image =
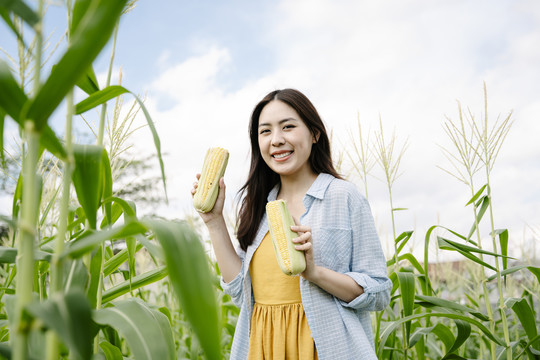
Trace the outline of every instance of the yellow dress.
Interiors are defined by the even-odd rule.
[[[301,300],[300,285],[300,276],[293,277],[285,275],[280,269],[275,256],[272,242],[268,232],[253,255],[249,269],[251,277],[255,303],[251,320],[251,326],[249,350],[249,360],[277,360],[281,359],[294,360],[317,359],[317,354],[314,342],[312,338]]]

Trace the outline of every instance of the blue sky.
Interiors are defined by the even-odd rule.
[[[509,227],[516,251],[530,251],[531,240],[540,237],[540,189],[540,147],[538,143],[540,103],[540,5],[536,0],[422,1],[285,0],[279,1],[158,1],[140,0],[135,8],[122,18],[115,62],[115,74],[122,68],[124,85],[135,93],[146,94],[146,103],[162,139],[170,200],[160,211],[166,216],[177,217],[192,213],[189,191],[208,146],[222,146],[229,149],[231,157],[226,176],[229,209],[233,208],[233,198],[246,177],[248,154],[247,123],[251,109],[260,98],[275,88],[296,87],[310,97],[333,134],[335,154],[351,148],[349,132],[355,131],[358,114],[365,130],[376,131],[380,115],[387,136],[395,130],[399,143],[409,142],[402,163],[403,175],[395,182],[394,205],[410,209],[397,214],[397,232],[417,229],[415,244],[419,249],[427,227],[437,223],[466,233],[470,226],[470,210],[464,207],[470,196],[468,189],[436,166],[449,167],[438,145],[449,146],[442,127],[446,116],[457,120],[457,99],[479,118],[483,110],[483,81],[487,83],[490,119],[506,115],[512,109],[515,122],[498,158],[493,174],[493,190],[496,227]],[[382,238],[388,241],[390,229],[387,194],[376,166],[369,181],[369,198]],[[152,152],[149,131],[140,130],[133,137],[138,153]],[[51,7],[48,28],[63,29],[63,9]],[[98,60],[95,67],[99,77],[104,79],[110,48]],[[342,171],[361,187],[346,160]],[[0,44],[9,50],[9,43],[4,43],[6,28],[0,28]]]

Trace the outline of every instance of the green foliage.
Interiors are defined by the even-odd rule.
[[[0,15],[19,41],[19,46],[26,49],[20,26],[23,22],[33,27],[36,46],[30,57],[35,72],[32,93],[27,93],[22,85],[26,79],[17,79],[4,61],[0,60],[0,130],[3,164],[5,152],[3,138],[4,124],[10,119],[18,124],[22,135],[22,171],[12,176],[18,179],[13,194],[13,217],[1,216],[3,241],[0,255],[0,355],[15,359],[88,359],[93,358],[176,359],[179,352],[175,319],[183,316],[192,326],[188,331],[191,343],[198,343],[191,351],[212,359],[222,358],[221,331],[214,278],[200,239],[186,223],[138,219],[133,202],[113,195],[113,172],[109,155],[103,144],[85,145],[72,143],[72,117],[101,105],[104,120],[107,101],[127,93],[134,96],[146,119],[154,140],[164,187],[165,177],[159,137],[142,100],[124,87],[115,85],[100,89],[92,64],[118,27],[120,15],[133,5],[126,0],[80,0],[67,3],[68,41],[64,52],[48,74],[41,74],[43,0],[38,1],[37,11],[20,0],[0,2]],[[61,140],[49,126],[50,116],[61,103],[66,103],[66,136]],[[166,285],[174,290],[169,297],[153,296],[148,288]],[[89,95],[75,106],[72,92],[76,85]],[[54,175],[53,179],[41,176],[44,171]],[[26,76],[26,68],[21,68],[19,74]]]

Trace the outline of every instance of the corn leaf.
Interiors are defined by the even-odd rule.
[[[128,252],[127,248],[124,248],[109,259],[105,262],[104,267],[104,276],[106,277],[110,275],[124,263],[128,260]],[[135,251],[138,252],[139,250],[143,248],[142,244],[137,244]]]
[[[480,199],[476,205],[475,203],[475,208],[481,207],[477,214],[475,220],[475,221],[471,227],[471,228],[467,237],[467,239],[470,239],[473,234],[476,230],[477,224],[480,224],[482,218],[489,205],[489,197],[490,196],[486,195]]]
[[[148,220],[144,223],[153,231],[161,244],[169,272],[169,277],[184,314],[190,322],[208,359],[221,359],[219,317],[215,291],[212,284],[213,278],[203,246],[197,234],[185,223],[168,222],[157,220]]]
[[[94,309],[97,307],[98,299],[98,290],[101,285],[102,274],[103,254],[103,246],[99,246],[96,252],[91,256],[90,267],[90,280],[87,295],[91,305],[92,309]]]
[[[0,246],[0,263],[15,263],[18,250],[17,248],[8,247]],[[34,250],[34,259],[37,260],[50,262],[52,258],[52,254],[39,250]]]
[[[426,307],[439,307],[446,310],[457,311],[461,313],[469,313],[474,316],[481,320],[485,321],[489,321],[489,317],[481,312],[477,310],[468,307],[452,301],[432,296],[420,295],[416,294],[417,304]]]
[[[508,298],[505,302],[506,306],[512,309],[518,318],[526,334],[529,341],[535,338],[538,334],[538,332],[534,313],[529,304],[525,298]]]
[[[108,289],[103,293],[102,298],[102,302],[105,303],[112,301],[120,296],[137,289],[148,285],[158,281],[164,278],[168,273],[166,266],[161,266],[161,267],[154,269],[142,274],[136,276],[128,280],[118,284]]]
[[[413,233],[413,231],[406,231],[402,233],[395,239],[395,243],[398,244],[399,242],[399,246],[397,249],[397,253],[399,254],[403,248],[407,243],[410,239]]]
[[[113,85],[100,90],[93,93],[87,98],[76,104],[75,109],[75,114],[78,115],[90,110],[102,104],[107,102],[107,101],[125,93],[128,93],[129,91],[123,87],[118,85]]]
[[[121,226],[106,230],[103,230],[91,233],[75,241],[69,242],[62,256],[65,257],[69,256],[75,258],[82,256],[92,250],[92,249],[106,240],[111,240],[123,238],[137,234],[146,232],[146,227],[137,221],[133,221]]]
[[[438,239],[438,245],[440,249],[456,251],[475,262],[484,266],[494,271],[498,271],[493,266],[486,263],[479,258],[471,254],[472,252],[480,253],[497,257],[509,257],[499,254],[495,253],[481,249],[457,243],[439,236]]]
[[[53,330],[65,345],[69,347],[70,353],[75,354],[81,359],[87,359],[91,357],[93,352],[92,339],[97,333],[97,326],[92,320],[90,304],[83,293],[78,291],[64,294],[59,294],[50,299],[40,302],[31,303],[26,309],[31,314],[35,317],[40,319],[48,328]]]
[[[161,151],[161,143],[152,119],[142,100],[135,94],[121,86],[117,85],[113,85],[91,94],[88,98],[82,101],[76,105],[75,110],[76,114],[81,114],[97,106],[102,104],[111,99],[125,93],[129,93],[134,96],[135,99],[141,108],[145,117],[153,137],[154,144],[156,149],[161,171],[163,185],[166,199],[168,199],[164,166]]]
[[[113,306],[101,309],[94,312],[94,321],[101,325],[107,325],[117,330],[125,339],[135,360],[171,360],[175,359],[175,347],[171,327],[167,317],[157,310],[152,309],[145,303],[139,299],[135,298],[131,298],[126,300],[117,302]]]
[[[505,346],[504,341],[497,336],[497,334],[493,333],[485,326],[481,322],[463,315],[450,313],[437,313],[429,312],[431,313],[420,314],[416,314],[398,319],[391,322],[389,326],[387,326],[381,334],[378,352],[378,357],[381,358],[385,343],[390,335],[394,333],[399,326],[408,321],[424,318],[435,317],[440,317],[450,319],[456,319],[464,321],[474,326],[479,330],[490,340],[501,346]]]
[[[94,60],[101,51],[108,41],[125,5],[128,0],[95,0],[90,4],[71,37],[71,44],[52,71],[50,75],[40,89],[38,93],[31,103],[28,112],[28,118],[34,121],[38,129],[44,128],[50,116],[67,94],[87,72]]]
[[[454,319],[457,329],[458,332],[455,341],[449,350],[447,350],[447,353],[445,357],[458,350],[461,346],[469,337],[471,333],[471,327],[469,323],[456,319]]]
[[[91,229],[96,229],[97,213],[102,195],[104,182],[104,174],[102,158],[105,150],[102,146],[94,145],[84,145],[74,144],[73,151],[75,162],[75,167],[72,176],[73,184],[75,188],[78,200],[84,210],[87,219]]]
[[[2,149],[0,153],[0,167],[5,168],[6,164],[5,163],[4,148],[3,144],[4,134],[4,126],[6,113],[1,107],[0,109],[0,149]]]
[[[111,169],[109,158],[106,150],[103,150],[102,153],[101,162],[102,176],[103,188],[102,186],[103,191],[99,200],[111,197],[112,193],[113,183]],[[112,223],[112,203],[105,203],[101,205],[104,207],[105,216],[108,220],[109,223]]]
[[[19,17],[25,22],[32,27],[39,22],[39,17],[24,1],[18,0],[0,0],[0,7],[8,12],[12,12],[15,15]]]
[[[494,231],[497,236],[498,234],[501,250],[501,254],[505,256],[507,256],[508,252],[508,244],[509,234],[507,229],[498,229]],[[504,257],[502,258],[503,270],[507,270],[507,259],[508,258]]]
[[[123,360],[124,358],[120,349],[109,342],[105,340],[104,340],[99,343],[100,347],[104,353],[107,360]]]
[[[23,120],[21,117],[21,112],[24,105],[28,100],[26,95],[20,87],[11,72],[7,63],[0,59],[0,108],[15,121],[21,126],[23,125]]]
[[[483,192],[484,190],[487,186],[487,185],[486,183],[485,185],[481,187],[481,189],[474,194],[474,195],[468,202],[465,206],[467,206],[476,201],[480,196]]]
[[[412,315],[414,307],[415,289],[415,278],[413,273],[407,272],[397,272],[400,289],[401,298],[402,298],[404,316]],[[407,343],[408,344],[410,337],[410,332],[411,322],[406,322],[405,324]]]

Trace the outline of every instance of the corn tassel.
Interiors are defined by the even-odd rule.
[[[277,261],[282,271],[287,275],[295,276],[303,272],[306,266],[305,260],[305,256],[303,252],[295,249],[295,245],[292,241],[293,238],[298,237],[297,233],[292,231],[290,227],[295,224],[293,219],[288,210],[287,203],[283,200],[275,200],[267,203],[266,208],[266,212],[268,220],[269,229],[273,244]]]
[[[219,191],[219,181],[222,176],[223,178],[228,161],[229,154],[227,150],[219,147],[217,148],[211,148],[208,150],[204,160],[203,167],[196,192],[193,198],[193,205],[197,211],[205,213],[211,211],[215,204]]]

